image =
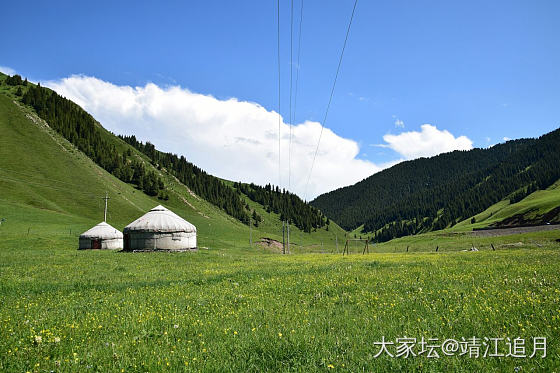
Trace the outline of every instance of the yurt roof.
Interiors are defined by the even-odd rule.
[[[124,228],[124,232],[133,231],[156,232],[196,232],[196,227],[173,212],[164,207],[159,205],[141,217],[131,223]]]
[[[85,232],[80,235],[80,238],[91,238],[112,239],[122,239],[123,235],[121,232],[105,222],[101,222]]]

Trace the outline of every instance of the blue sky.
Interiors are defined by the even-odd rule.
[[[404,1],[376,2],[361,0],[358,5],[326,127],[342,138],[356,141],[360,151],[354,158],[369,161],[379,166],[410,157],[387,145],[384,135],[421,130],[421,125],[428,123],[457,137],[465,136],[477,147],[484,147],[511,138],[539,136],[560,126],[560,49],[558,45],[560,4],[556,1]],[[95,78],[119,87],[142,87],[151,81],[161,88],[177,86],[197,94],[210,95],[221,101],[231,98],[257,103],[269,111],[277,111],[276,1],[143,2],[111,1],[82,2],[68,1],[10,2],[2,6],[0,66],[7,67],[33,80],[56,82],[76,74]],[[352,0],[327,1],[307,0],[304,4],[304,12],[296,123],[322,120],[353,4]],[[290,2],[281,0],[282,115],[288,120]],[[204,163],[201,158],[161,137],[156,144],[166,150],[182,153]],[[301,1],[294,2],[294,59],[297,51],[297,30]],[[85,98],[81,105],[112,124],[110,114],[97,111]],[[70,97],[72,90],[58,86]],[[209,171],[222,172],[212,164]]]

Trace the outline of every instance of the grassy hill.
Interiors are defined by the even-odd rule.
[[[133,158],[143,162],[146,168],[155,172],[164,180],[169,190],[169,200],[163,201],[147,195],[130,184],[123,182],[100,167],[55,131],[32,110],[19,102],[15,87],[0,84],[0,196],[0,218],[8,219],[0,227],[0,234],[59,234],[75,236],[103,219],[103,206],[101,198],[107,191],[110,195],[108,221],[119,230],[157,204],[163,204],[197,226],[200,246],[219,247],[249,246],[250,228],[230,216],[220,209],[196,195],[170,174],[154,167],[146,156],[99,125],[104,140],[122,151],[130,151]],[[325,228],[307,234],[292,226],[291,239],[296,250],[302,250],[306,247],[315,248],[323,242],[334,242],[337,235],[344,235],[343,230],[331,222],[328,232]],[[262,217],[263,221],[258,228],[252,228],[254,243],[262,237],[268,237],[281,241],[282,227],[277,215],[266,211],[263,207],[242,196],[252,208]]]
[[[97,165],[50,127],[30,108],[20,103],[15,88],[2,84],[0,88],[0,127],[6,135],[1,138],[0,161],[0,187],[3,216],[7,221],[2,227],[4,232],[17,232],[21,234],[45,232],[56,232],[75,236],[100,221],[103,213],[101,197],[107,192],[110,196],[108,221],[120,229],[162,200],[148,196],[128,183],[124,183]],[[147,156],[97,124],[104,140],[123,152],[130,151],[133,157],[158,174],[168,187],[170,199],[162,203],[199,227],[199,242],[201,246],[216,247],[248,246],[250,234],[254,243],[265,237],[281,241],[282,227],[278,214],[268,212],[265,207],[241,194],[243,200],[263,218],[259,226],[251,229],[212,204],[197,196],[164,169],[157,169]],[[452,227],[450,231],[463,231],[495,224],[507,218],[521,214],[527,219],[532,219],[549,211],[560,205],[557,184],[548,190],[535,192],[521,201],[510,205],[507,199],[497,203],[475,217],[476,221],[474,225],[470,223],[470,217]],[[331,220],[328,232],[325,227],[308,234],[292,226],[291,231],[292,252],[341,252],[347,233]],[[372,237],[373,233],[363,234],[363,225],[353,230],[348,237]],[[226,186],[233,188],[233,182],[223,181]],[[523,146],[528,140],[519,142],[516,146]],[[270,247],[271,251],[278,251],[278,247]],[[497,154],[508,153],[502,150]]]
[[[553,223],[560,223],[560,213],[556,212],[560,205],[560,180],[544,190],[539,190],[532,193],[520,201],[512,204],[508,198],[505,199],[491,206],[484,211],[474,216],[476,222],[471,224],[471,219],[466,219],[449,229],[451,231],[458,231],[471,230],[475,228],[498,227]],[[513,224],[506,224],[511,221]]]
[[[456,151],[429,158],[422,158],[401,163],[371,176],[356,184],[321,195],[311,203],[344,228],[363,234],[375,234],[377,241],[382,242],[393,238],[448,228],[475,215],[480,214],[502,200],[519,201],[536,190],[544,191],[560,178],[560,128],[536,139],[524,139],[506,142],[487,149],[475,149],[468,151]],[[522,204],[515,204],[500,216],[504,217],[521,213],[533,203],[540,204],[538,199],[526,198]],[[560,206],[560,201],[553,192],[547,197],[549,205]],[[520,221],[537,223],[529,213],[524,218],[518,217]],[[557,220],[559,213],[544,220]],[[507,223],[514,224],[513,220]]]

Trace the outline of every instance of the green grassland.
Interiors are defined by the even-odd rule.
[[[560,371],[560,230],[499,237],[475,237],[465,229],[448,230],[401,238],[370,247],[369,255],[361,255],[364,243],[350,242],[350,256],[341,255],[346,233],[334,224],[307,235],[292,227],[293,255],[278,255],[277,251],[249,245],[249,228],[191,193],[177,182],[165,204],[198,227],[200,251],[187,253],[121,253],[110,251],[77,250],[77,235],[102,220],[102,196],[109,191],[109,223],[120,229],[159,202],[105,172],[37,119],[30,111],[14,103],[13,92],[3,86],[0,101],[0,218],[7,218],[0,226],[0,371],[15,372],[271,371],[475,371]],[[500,352],[507,352],[506,338],[525,338],[527,357],[532,353],[532,337],[547,337],[547,356],[534,358],[446,356],[439,350],[440,358],[376,356],[380,348],[375,342],[404,337],[460,340],[474,337],[504,338]],[[281,238],[281,227],[277,218],[252,201],[247,201],[265,219],[258,229],[253,228],[253,237]],[[462,252],[474,245],[480,252]],[[550,195],[541,193],[544,206]],[[532,195],[518,203],[530,203]]]
[[[49,234],[13,235],[2,226],[0,249],[0,292],[2,296],[0,334],[0,371],[199,371],[359,371],[511,371],[520,366],[525,371],[556,371],[560,365],[559,327],[560,323],[560,246],[551,242],[540,246],[502,247],[496,251],[419,253],[373,253],[366,255],[305,254],[284,256],[240,247],[174,254],[158,253],[129,254],[106,251],[76,251],[74,237]],[[471,358],[467,356],[428,358],[424,355],[406,358],[376,357],[382,336],[389,340],[401,337],[447,338],[526,338],[528,352],[530,337],[547,337],[547,358],[524,359],[507,357]]]

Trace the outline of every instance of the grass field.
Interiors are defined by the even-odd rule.
[[[347,234],[335,224],[308,234],[292,229],[292,255],[278,255],[278,250],[249,245],[249,229],[163,174],[173,191],[165,205],[197,226],[200,250],[192,253],[121,253],[106,251],[77,251],[78,235],[102,220],[102,195],[110,193],[109,223],[120,229],[160,202],[111,176],[34,117],[29,110],[14,103],[13,87],[0,87],[0,218],[6,218],[0,225],[0,371],[13,372],[278,371],[486,371],[560,371],[560,230],[498,237],[473,237],[470,223],[460,223],[454,229],[401,238],[370,247],[369,255],[360,255],[364,243],[350,242],[350,256],[341,256]],[[501,338],[500,353],[508,353],[507,339],[524,338],[527,357],[533,352],[533,337],[547,337],[547,356],[530,358],[450,356],[428,357],[429,351],[414,357],[375,356],[381,350],[377,342],[407,337],[418,339],[412,352],[419,354],[421,338],[433,345],[455,338],[462,348],[475,348],[468,338],[478,337],[482,356],[487,338]],[[480,225],[522,211],[544,211],[558,205],[558,184],[510,206],[497,204],[480,215]],[[277,218],[252,201],[248,203],[265,219],[259,228],[252,231],[254,242],[263,236],[281,240],[281,227]],[[480,252],[462,252],[475,246]],[[108,132],[107,141],[117,141]],[[396,354],[395,344],[388,351]]]
[[[530,246],[505,248],[494,251],[427,253],[372,253],[368,255],[313,254],[283,256],[241,247],[206,250],[179,254],[152,253],[130,254],[105,251],[76,251],[75,237],[48,234],[34,235],[11,234],[3,225],[0,229],[1,356],[0,371],[170,371],[193,370],[220,371],[362,371],[513,371],[517,366],[526,371],[558,371],[560,364],[559,328],[560,324],[560,247],[551,240],[539,247]],[[445,356],[439,351],[440,358],[376,356],[380,339],[393,340],[404,336],[419,339],[478,338],[525,338],[528,356],[532,350],[531,337],[547,337],[547,356],[534,358]],[[500,349],[508,350],[505,341]]]

